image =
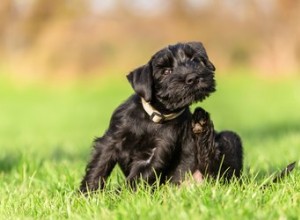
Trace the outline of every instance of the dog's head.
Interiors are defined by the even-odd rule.
[[[214,76],[215,66],[210,62],[205,49],[201,42],[189,42],[187,43],[179,43],[163,49],[154,54],[147,64],[138,68],[127,75],[128,79],[136,93],[150,103],[157,103],[165,109],[173,111],[186,107],[195,102],[201,101],[215,91],[215,83]]]

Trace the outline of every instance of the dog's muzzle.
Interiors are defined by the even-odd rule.
[[[169,114],[163,114],[161,113],[150,105],[151,104],[147,102],[142,98],[141,97],[142,105],[143,107],[146,112],[150,117],[151,120],[156,123],[160,123],[162,122],[171,120],[176,118],[181,115],[184,111],[186,109],[181,110],[181,111]]]

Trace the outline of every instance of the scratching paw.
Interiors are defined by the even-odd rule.
[[[192,127],[193,133],[198,134],[203,132],[206,125],[209,124],[210,120],[210,117],[208,112],[207,112],[203,109],[199,107],[197,108],[196,108],[192,116]]]

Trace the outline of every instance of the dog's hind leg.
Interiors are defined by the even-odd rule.
[[[215,170],[217,170],[219,166],[218,159],[219,161],[219,151],[217,147],[216,149],[215,142],[215,134],[213,122],[210,119],[209,113],[199,107],[195,109],[195,110],[192,116],[192,125],[193,137],[195,142],[195,146],[196,154],[197,164],[196,168],[199,169],[202,174],[207,175],[216,176]]]
[[[229,131],[223,131],[219,133],[218,133],[215,138],[215,146],[220,150],[220,154],[221,158],[219,169],[220,167],[220,175],[224,177],[224,178],[228,180],[232,178],[233,176],[238,177],[240,177],[243,165],[243,152],[242,143],[240,138],[236,133]]]
[[[117,162],[116,158],[116,154],[114,149],[114,142],[110,140],[106,135],[104,137],[96,139],[94,145],[94,150],[91,161],[88,164],[86,168],[86,172],[80,186],[80,190],[83,194],[89,191],[96,191],[98,188],[103,189],[105,185],[107,179]]]
[[[196,146],[196,153],[197,157],[198,167],[202,173],[210,175],[214,177],[218,176],[223,177],[227,180],[230,180],[233,176],[240,177],[241,172],[243,164],[243,154],[242,143],[238,135],[233,132],[229,131],[225,131],[218,133],[214,130],[213,122],[211,121],[208,113],[204,109],[200,108],[196,108],[192,118],[192,129],[194,134]]]

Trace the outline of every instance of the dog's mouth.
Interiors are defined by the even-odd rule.
[[[199,90],[204,92],[208,90],[213,86],[214,87],[211,82],[207,82],[203,79],[200,78],[199,80],[191,85],[186,85],[186,83],[183,87],[184,90],[190,90],[197,91]]]
[[[198,87],[205,89],[209,87],[209,84],[204,81],[200,79],[198,82]]]
[[[176,110],[184,108],[194,103],[202,101],[211,94],[211,93],[215,91],[215,82],[213,76],[205,79],[200,80],[192,84],[185,84],[185,83],[181,86],[176,83],[175,84],[171,83],[170,84],[167,88],[166,90],[158,90],[161,91],[156,94],[157,100],[165,106],[165,108],[171,111],[176,111]]]
[[[191,97],[191,102],[187,104],[189,105],[195,102],[199,102],[202,101],[207,97],[213,92],[215,91],[215,87],[214,83],[202,82],[200,82],[197,84],[192,88],[188,88],[186,89],[187,97]]]

